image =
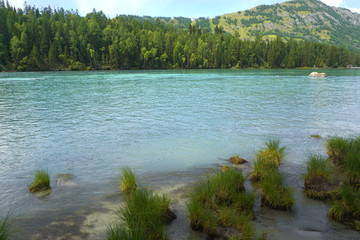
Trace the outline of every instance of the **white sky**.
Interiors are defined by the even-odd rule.
[[[192,17],[213,17],[219,15],[245,10],[263,4],[272,4],[284,2],[287,0],[253,0],[249,1],[235,0],[154,0],[27,0],[28,5],[34,5],[40,8],[50,6],[54,8],[62,7],[66,10],[74,9],[78,9],[81,15],[85,15],[94,9],[103,11],[108,17],[114,17],[121,14],[158,16],[173,17],[177,16]],[[344,7],[350,9],[351,11],[360,13],[360,0],[320,0],[330,6]],[[9,0],[9,3],[14,6],[23,8],[24,0]]]

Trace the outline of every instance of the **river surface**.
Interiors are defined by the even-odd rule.
[[[308,78],[309,70],[186,70],[180,71],[127,71],[81,72],[0,73],[0,216],[4,216],[9,210],[14,218],[14,224],[23,230],[23,238],[44,239],[43,227],[51,225],[48,235],[50,239],[66,235],[60,231],[64,224],[59,218],[73,217],[67,226],[81,222],[84,228],[84,219],[98,208],[104,213],[102,199],[114,203],[119,196],[118,183],[119,168],[129,166],[149,185],[159,189],[167,187],[177,193],[182,192],[181,188],[207,169],[224,164],[224,159],[237,154],[246,159],[252,160],[256,151],[263,146],[265,141],[274,137],[279,138],[286,149],[285,168],[292,169],[283,174],[290,174],[289,184],[296,188],[301,189],[301,176],[309,153],[325,153],[324,138],[335,135],[350,137],[360,135],[360,70],[323,70],[330,76],[326,78]],[[44,197],[34,196],[27,191],[33,174],[36,169],[47,169],[52,177],[52,193]],[[327,223],[322,232],[347,231],[335,224]],[[69,181],[61,181],[54,176],[60,173],[70,173],[75,177]],[[79,239],[92,238],[87,234],[82,235],[81,229],[69,227]],[[94,229],[100,220],[95,220],[87,228]],[[279,225],[289,222],[285,219],[272,221]],[[323,136],[321,140],[311,138],[311,133]],[[298,194],[302,206],[305,201],[299,189]],[[326,214],[327,207],[318,203],[314,209],[324,208]],[[76,210],[83,211],[75,216],[70,214]],[[302,222],[310,222],[302,213]],[[326,215],[318,221],[328,222]],[[54,220],[61,225],[50,224]],[[267,229],[263,219],[262,228]]]

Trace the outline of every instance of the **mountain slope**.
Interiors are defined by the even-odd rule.
[[[360,51],[360,15],[343,8],[330,7],[318,0],[294,0],[285,3],[272,5],[262,5],[249,10],[219,16],[212,19],[208,19],[210,28],[213,30],[216,26],[223,27],[225,31],[234,34],[238,34],[241,39],[254,39],[256,35],[261,35],[266,39],[273,39],[276,35],[280,35],[287,39],[293,38],[305,40],[305,39],[333,44],[339,46],[345,47],[352,50]],[[203,18],[201,21],[198,19],[194,22],[202,27],[206,26]]]

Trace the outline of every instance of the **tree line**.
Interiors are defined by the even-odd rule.
[[[257,36],[255,40],[242,40],[236,35],[227,34],[221,27],[216,26],[214,31],[203,29],[197,24],[189,24],[187,28],[181,27],[177,19],[166,20],[159,18],[140,20],[138,16],[118,16],[114,18],[109,18],[102,12],[93,11],[84,17],[80,16],[78,11],[59,9],[48,7],[40,9],[25,4],[24,9],[16,9],[3,0],[0,0],[0,68],[16,71],[71,70],[100,69],[139,69],[206,68],[240,68],[257,67],[274,68],[317,67],[345,67],[349,65],[360,66],[360,54],[347,49],[310,41],[297,41],[292,39],[285,41],[280,37],[276,37],[273,41],[263,40],[261,36]]]

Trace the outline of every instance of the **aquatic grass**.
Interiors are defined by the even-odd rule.
[[[123,225],[117,224],[115,225],[114,225],[107,227],[106,238],[106,240],[142,240],[147,239],[146,236],[146,232],[141,229],[137,229],[134,231],[130,233]]]
[[[245,191],[244,183],[246,179],[243,175],[242,172],[237,170],[233,168],[229,168],[228,170],[224,172],[222,171],[218,171],[213,174],[208,176],[208,180],[214,195],[215,201],[220,204],[227,202],[231,202],[231,199],[234,193],[238,192]]]
[[[258,153],[262,159],[266,160],[267,161],[275,163],[278,166],[276,167],[280,166],[281,163],[285,155],[285,147],[280,147],[280,140],[278,139],[273,138],[273,139],[267,141],[266,144],[266,148],[261,151]]]
[[[217,218],[216,213],[212,210],[208,204],[205,204],[197,199],[192,198],[187,202],[188,216],[190,222],[190,226],[193,230],[198,231],[202,231],[209,234],[214,234],[216,230],[217,224]]]
[[[272,161],[267,161],[267,160],[262,158],[261,156],[257,155],[254,164],[253,170],[250,175],[250,180],[254,182],[258,182],[262,180],[264,174],[267,174],[267,172],[277,172],[277,164]]]
[[[158,239],[165,239],[166,237],[164,231],[164,218],[170,203],[168,196],[153,194],[152,191],[145,189],[137,189],[128,194],[125,195],[125,202],[119,210],[118,215],[120,219],[126,226],[127,231],[129,236],[147,236],[143,239],[153,240]]]
[[[342,205],[347,212],[349,214],[354,217],[360,217],[360,193],[358,190],[351,186],[343,186],[341,190]]]
[[[330,181],[330,178],[331,170],[327,164],[326,159],[320,154],[311,154],[308,159],[307,164],[306,162],[307,169],[307,173],[304,178],[305,180],[305,182],[309,182],[313,177],[318,176],[322,176],[325,180]]]
[[[241,172],[234,168],[227,168],[226,171],[216,171],[213,173],[208,175],[204,178],[199,179],[189,191],[189,198],[186,204],[187,206],[190,225],[193,230],[202,231],[210,235],[215,235],[218,226],[230,226],[238,229],[241,223],[236,223],[239,216],[243,214],[247,215],[250,222],[248,224],[252,226],[251,220],[254,215],[252,209],[255,204],[255,195],[246,193],[245,190],[244,183],[246,179]],[[248,228],[242,227],[240,231],[245,230]]]
[[[262,180],[261,186],[263,193],[261,199],[262,204],[263,204],[271,208],[281,210],[287,210],[291,208],[294,204],[295,201],[293,196],[293,192],[291,188],[282,186],[281,184],[282,178],[281,174],[277,172],[278,173],[273,173],[265,175],[263,181]]]
[[[333,188],[330,182],[330,176],[332,172],[325,159],[322,155],[318,154],[311,154],[306,164],[307,166],[307,172],[304,177],[304,192],[306,196],[315,199],[325,199],[330,198],[333,196],[332,192]]]
[[[34,174],[34,180],[32,184],[29,189],[30,191],[30,192],[34,193],[40,191],[44,191],[50,189],[50,179],[49,174],[47,170],[36,170]]]
[[[328,213],[328,217],[332,219],[337,222],[342,223],[345,215],[344,211],[341,205],[340,201],[335,201],[331,208],[330,209]]]
[[[334,164],[338,166],[342,166],[344,163],[347,152],[349,151],[352,146],[352,141],[346,138],[335,136],[327,140],[326,143],[327,153],[329,157]]]
[[[313,134],[309,136],[312,138],[319,139],[323,138],[318,134]]]
[[[236,210],[230,207],[225,207],[218,210],[219,222],[220,226],[232,227],[240,231],[241,233],[241,239],[253,239],[254,236],[256,232],[254,227],[252,223],[252,216],[245,212],[240,213],[236,212]]]
[[[360,146],[358,149],[357,147],[355,141],[353,145],[353,146],[347,153],[345,159],[345,170],[346,174],[349,184],[358,188],[360,188]]]
[[[123,175],[119,176],[121,182],[120,185],[121,191],[124,193],[129,193],[135,190],[137,186],[136,180],[136,176],[135,174],[130,168],[126,167],[125,168],[121,168],[120,170],[122,174]]]
[[[1,219],[0,220],[0,240],[6,240],[10,238],[10,226],[9,222],[10,218],[10,214],[8,214],[5,218]]]

